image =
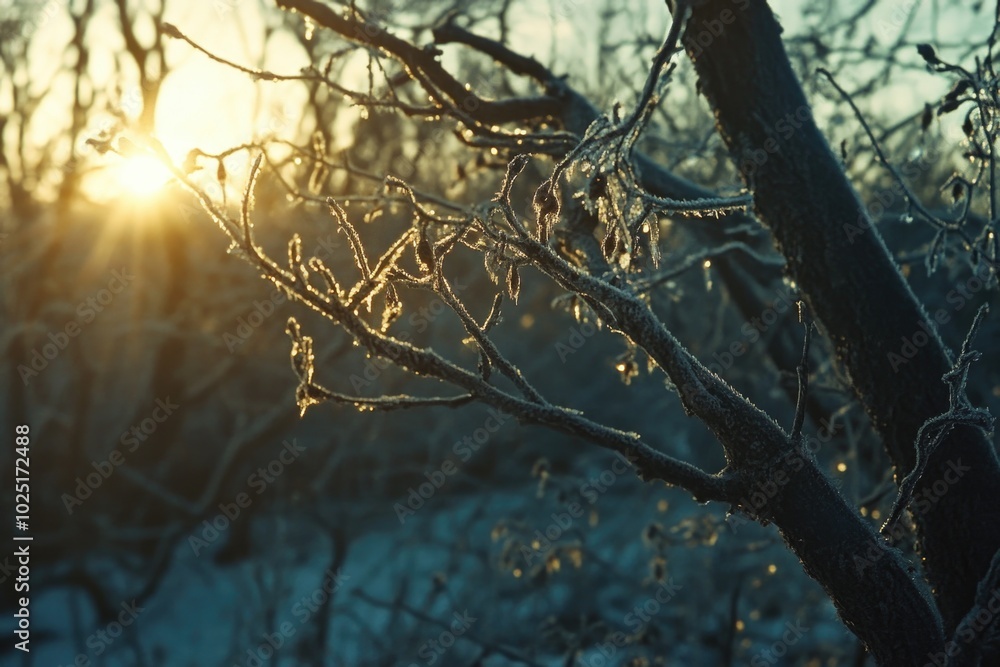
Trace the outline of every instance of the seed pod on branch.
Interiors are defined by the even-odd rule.
[[[415,249],[416,257],[421,270],[425,273],[430,273],[435,265],[433,247],[428,237],[426,226],[423,226],[418,234]]]
[[[547,179],[541,183],[534,193],[533,206],[538,226],[538,234],[540,242],[546,243],[552,226],[558,218],[560,211],[560,202],[551,179]]]
[[[512,263],[508,268],[507,277],[507,287],[508,293],[513,301],[516,303],[519,295],[521,284],[517,265]]]

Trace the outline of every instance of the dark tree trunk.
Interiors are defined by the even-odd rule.
[[[771,230],[789,271],[833,344],[852,381],[854,389],[881,436],[900,477],[914,468],[916,432],[926,420],[948,411],[948,391],[941,378],[951,367],[949,355],[929,318],[902,277],[840,165],[813,120],[810,109],[780,40],[780,28],[764,0],[697,2],[686,28],[683,42],[698,72],[700,87],[715,112],[718,128],[754,197],[756,214]],[[925,512],[915,513],[926,570],[949,632],[972,606],[976,587],[1000,544],[1000,506],[992,498],[1000,483],[1000,468],[992,444],[979,431],[958,427],[935,453],[915,493],[942,497]],[[905,364],[890,358],[920,331],[928,342]],[[956,468],[962,476],[942,495],[931,488],[956,479]]]

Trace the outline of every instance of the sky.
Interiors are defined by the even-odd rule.
[[[305,95],[297,83],[253,82],[249,76],[212,61],[179,40],[167,40],[167,55],[173,69],[164,82],[155,118],[157,136],[179,163],[192,147],[214,152],[269,134],[291,136]],[[308,63],[308,57],[290,35],[278,31],[264,48],[260,40],[265,20],[275,22],[272,5],[254,0],[168,0],[165,18],[196,42],[223,57],[252,67],[259,64],[276,73],[295,74]],[[511,43],[515,49],[574,74],[597,71],[596,32],[604,29],[598,17],[602,3],[585,0],[548,0],[544,2],[515,2],[511,16]],[[17,2],[4,0],[0,6],[18,6],[32,17],[25,28],[33,36],[29,62],[32,79],[38,89],[49,87],[57,93],[45,96],[30,138],[40,145],[51,139],[52,129],[66,123],[65,105],[72,79],[56,73],[71,58],[64,48],[73,31],[64,0]],[[991,8],[986,6],[977,18],[967,8],[935,10],[932,0],[882,0],[862,26],[881,42],[894,38],[912,10],[917,12],[909,32],[913,41],[938,38],[937,43],[962,43],[972,38],[982,40],[988,32]],[[943,78],[917,71],[901,76],[871,101],[871,110],[892,117],[903,117],[920,108],[930,93],[939,94],[949,83]],[[90,33],[92,48],[90,67],[99,86],[113,87],[115,59],[123,48],[113,3],[98,0],[99,11]],[[625,39],[631,26],[640,23],[653,35],[664,34],[670,20],[661,0],[644,0],[630,16],[611,25]],[[141,96],[135,72],[126,63],[121,81],[121,108],[133,118],[141,111]],[[803,18],[800,2],[777,0],[771,3],[790,36],[800,32],[810,18]],[[333,133],[339,148],[350,144],[351,128],[359,113],[342,114]],[[348,70],[346,85],[363,86],[365,71],[359,66]],[[141,41],[148,42],[153,27],[146,17],[134,26]],[[89,121],[92,133],[109,123],[110,115],[95,114]],[[458,47],[445,49],[444,63],[454,65],[463,53]],[[860,1],[837,3],[836,10],[848,14]],[[0,107],[11,104],[4,86],[0,83]],[[239,177],[241,164],[230,165],[233,177]],[[308,30],[301,21],[292,20],[297,29]],[[636,82],[626,82],[624,90],[635,90]],[[84,151],[82,136],[76,150]],[[849,78],[850,72],[834,72]]]

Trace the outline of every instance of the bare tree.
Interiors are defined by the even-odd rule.
[[[967,373],[979,354],[971,347],[986,311],[981,309],[958,355],[951,354],[886,248],[872,219],[819,128],[782,42],[780,27],[764,0],[670,2],[673,19],[631,109],[617,105],[606,115],[549,68],[506,47],[503,13],[498,41],[462,27],[458,7],[433,25],[431,45],[401,38],[352,3],[335,9],[314,0],[278,0],[278,5],[347,40],[367,58],[368,90],[350,90],[329,75],[337,55],[293,77],[244,67],[259,80],[301,79],[329,88],[371,111],[392,110],[412,119],[449,119],[459,125],[455,136],[475,149],[504,157],[505,169],[491,202],[462,203],[420,187],[416,179],[387,175],[375,194],[350,193],[351,207],[325,194],[329,169],[345,171],[363,182],[381,179],[331,155],[323,132],[299,151],[313,169],[308,191],[286,181],[291,195],[323,206],[350,243],[350,267],[305,256],[297,235],[279,260],[256,240],[253,221],[254,184],[265,164],[278,179],[284,172],[267,143],[244,147],[256,155],[238,217],[199,189],[188,173],[216,159],[198,152],[174,174],[193,191],[238,251],[266,278],[352,336],[365,353],[437,384],[439,390],[373,397],[330,389],[326,369],[315,363],[314,339],[294,318],[288,324],[299,409],[329,402],[366,411],[485,403],[527,422],[577,436],[627,456],[639,477],[685,488],[700,502],[723,502],[763,523],[774,523],[809,575],[822,585],[846,623],[880,665],[989,664],[996,659],[998,620],[981,616],[1000,581],[1000,511],[991,497],[1000,482],[1000,466],[990,438],[993,418],[966,397]],[[578,312],[626,339],[632,353],[618,367],[629,378],[642,360],[665,374],[687,413],[702,421],[722,445],[727,466],[712,473],[656,449],[638,434],[609,427],[545,397],[491,337],[509,299],[516,301],[529,266],[569,292]],[[745,229],[758,221],[768,228],[801,297],[802,346],[774,340],[767,350],[780,366],[796,369],[794,416],[786,428],[699,361],[664,324],[651,295],[683,266],[661,266],[659,233],[663,219],[719,218],[723,225],[690,224],[689,231],[705,248],[689,265],[711,259],[740,311],[760,312],[756,294],[743,285],[746,275],[773,276],[775,268]],[[894,469],[898,494],[882,533],[891,534],[910,501],[947,479],[949,490],[927,510],[913,513],[924,570],[920,574],[833,485],[804,441],[807,414],[817,422],[829,409],[809,391],[813,318],[878,433]],[[975,72],[941,61],[929,44],[919,48],[928,66],[960,78],[938,113],[970,105],[968,132],[979,175],[959,182],[969,204],[957,216],[943,217],[924,207],[888,161],[866,124],[874,149],[897,181],[907,213],[925,219],[936,232],[930,263],[953,240],[994,286],[997,268],[995,149],[997,78],[992,67],[993,31]],[[639,150],[681,50],[686,50],[746,192],[724,196],[678,176]],[[394,327],[411,293],[430,290],[448,306],[479,357],[474,367],[456,360],[457,340],[424,344]],[[494,60],[499,70],[525,79],[498,98],[485,96],[443,67],[438,46],[453,43]],[[480,257],[497,290],[492,304],[474,303],[457,293],[447,268],[470,254]],[[354,217],[367,202],[366,223],[389,210],[410,219],[380,251]],[[926,341],[901,362],[892,355],[918,331]],[[969,215],[974,193],[988,198],[989,211],[978,218]],[[202,49],[173,25],[165,33]],[[149,148],[169,160],[153,140]]]

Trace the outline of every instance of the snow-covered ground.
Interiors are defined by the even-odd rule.
[[[614,474],[613,457],[593,456],[575,477],[557,476],[486,495],[440,494],[400,524],[391,501],[331,504],[324,508],[278,507],[255,519],[239,518],[197,556],[187,535],[178,540],[160,585],[148,599],[132,602],[146,579],[127,576],[109,556],[88,563],[92,571],[118,572],[101,580],[118,593],[119,606],[99,619],[91,598],[82,588],[52,587],[33,596],[33,639],[31,656],[0,656],[6,664],[46,666],[289,667],[301,665],[564,665],[574,651],[581,666],[621,665],[638,656],[666,658],[665,664],[722,665],[727,654],[732,665],[850,664],[858,644],[836,619],[832,605],[787,552],[773,530],[726,518],[721,508],[697,506],[681,492]],[[236,540],[247,540],[242,561],[227,556]]]

